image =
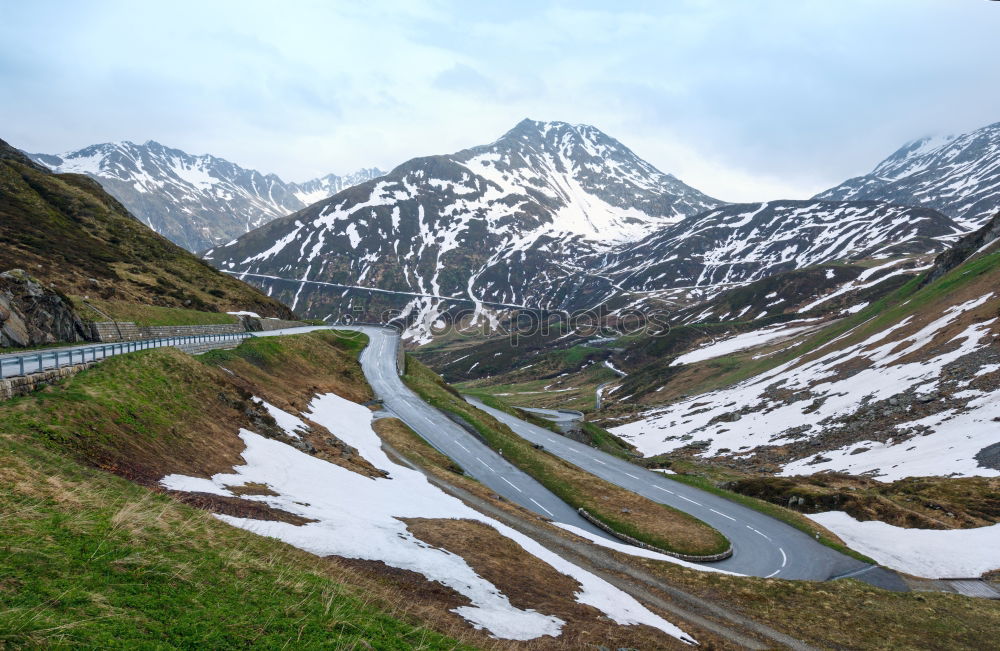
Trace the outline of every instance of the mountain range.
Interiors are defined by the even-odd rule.
[[[461,296],[478,305],[479,301],[558,307],[581,302],[580,297],[606,285],[605,280],[580,269],[589,257],[608,253],[614,246],[628,243],[722,203],[655,169],[619,142],[590,126],[524,120],[493,143],[446,155],[411,159],[383,177],[354,187],[206,253],[211,262],[229,271],[440,296]],[[305,286],[256,278],[257,284],[273,284],[273,294],[312,314],[336,314],[345,308],[340,296],[318,285]],[[437,309],[431,297],[405,297],[403,309],[429,318]]]
[[[122,142],[97,144],[59,155],[27,154],[35,161],[58,173],[81,173],[92,177],[139,219],[169,239],[193,252],[197,252],[239,236],[272,220],[303,208],[353,185],[383,175],[377,168],[366,168],[344,176],[331,174],[302,183],[287,183],[275,175],[241,167],[224,159],[209,155],[192,155],[151,140],[141,144]]]
[[[605,305],[620,309],[661,293],[689,302],[708,299],[727,289],[782,272],[826,263],[934,254],[984,222],[1000,204],[1000,122],[957,137],[919,139],[904,146],[866,175],[854,178],[809,200],[783,200],[752,204],[726,204],[649,165],[626,146],[592,126],[524,120],[492,143],[449,154],[413,158],[387,173],[373,168],[294,185],[212,156],[194,156],[152,142],[96,145],[60,156],[32,155],[33,159],[53,169],[90,174],[151,227],[192,250],[204,250],[206,260],[257,285],[309,316],[324,318],[351,312],[375,319],[391,308],[411,325],[410,337],[426,341],[431,324],[461,300],[475,309],[474,319],[495,325],[495,315],[483,306],[570,310]]]
[[[485,302],[566,311],[631,300],[634,294],[689,287],[700,288],[700,298],[775,273],[822,263],[940,252],[968,230],[969,221],[920,205],[897,205],[876,198],[773,201],[759,204],[725,204],[656,169],[618,141],[591,126],[524,120],[493,143],[446,155],[411,159],[383,177],[349,189],[205,253],[210,262],[257,284],[309,316],[328,317],[359,310],[372,317],[389,306],[401,311],[411,325],[410,337],[427,341],[430,325],[454,303],[440,301],[441,297],[465,299],[479,310]],[[351,288],[379,288],[378,293]]]

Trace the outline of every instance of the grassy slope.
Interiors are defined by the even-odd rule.
[[[211,312],[250,310],[265,316],[290,317],[290,312],[284,305],[243,283],[212,268],[198,258],[160,236],[134,218],[94,181],[82,175],[49,173],[33,165],[0,140],[0,270],[22,268],[46,284],[51,283],[65,294],[97,297],[109,301],[188,308]]]
[[[974,649],[993,648],[996,628],[1000,623],[1000,611],[995,602],[940,593],[896,593],[877,589],[853,579],[822,583],[730,576],[700,572],[671,564],[619,555],[621,562],[639,563],[668,582],[712,602],[732,608],[745,615],[821,648],[876,649],[928,648],[941,649]],[[388,421],[378,421],[386,425],[379,433],[409,459],[451,482],[469,487],[470,482],[456,473],[451,462],[401,424],[390,429]]]
[[[239,390],[225,384],[227,374],[212,368],[212,359],[202,362],[165,348],[116,358],[44,391],[0,405],[0,508],[4,534],[0,548],[0,646],[80,645],[127,648],[162,646],[205,648],[258,645],[266,648],[371,645],[377,648],[454,648],[457,643],[413,623],[384,598],[343,583],[351,578],[331,564],[279,542],[227,526],[206,513],[94,467],[103,467],[141,480],[151,478],[149,464],[157,462],[156,478],[164,467],[205,471],[233,460],[221,435],[208,437],[209,447],[200,447],[210,421],[228,416],[224,430],[234,430],[243,406],[225,404],[241,398]],[[342,345],[329,337],[301,338],[289,349],[268,340],[255,341],[244,350],[216,356],[214,361],[240,362],[260,370],[291,364],[287,377],[277,376],[276,384],[291,389],[296,366],[355,358],[358,341]],[[346,368],[310,379],[322,386],[352,376],[354,368]]]
[[[405,382],[434,407],[461,417],[472,426],[492,448],[502,449],[505,457],[575,508],[582,507],[616,530],[663,549],[688,554],[713,554],[728,548],[728,541],[720,534],[691,516],[643,498],[597,478],[571,464],[533,447],[491,416],[467,403],[437,375],[414,359],[408,358]],[[619,510],[627,504],[630,513],[622,514]]]

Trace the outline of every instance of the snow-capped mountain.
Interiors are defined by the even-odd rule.
[[[870,174],[850,179],[838,186],[817,195],[816,199],[851,200],[878,200],[933,208],[955,219],[968,231],[974,230],[986,222],[1000,207],[1000,121],[963,135],[935,138],[924,138],[907,144],[883,161]]]
[[[964,231],[954,220],[932,209],[894,205],[869,201],[848,202],[804,200],[786,200],[752,204],[733,204],[707,211],[659,231],[601,260],[602,272],[623,289],[646,291],[692,286],[721,288],[727,285],[750,282],[779,272],[830,262],[941,252]]]
[[[200,251],[243,234],[273,219],[290,214],[356,183],[380,176],[382,172],[376,169],[365,169],[344,177],[330,175],[300,184],[286,183],[274,174],[263,174],[210,155],[194,156],[152,141],[141,144],[127,142],[96,144],[79,150],[58,155],[30,154],[31,158],[57,172],[83,173],[92,177],[142,221],[171,240],[193,251]]]
[[[524,120],[495,142],[448,155],[412,159],[381,178],[348,189],[297,214],[273,222],[232,242],[207,252],[205,257],[226,270],[442,296],[462,296],[476,303],[483,301],[563,307],[586,293],[591,283],[607,284],[580,271],[578,260],[639,238],[720,203],[655,168],[620,143],[591,126]],[[306,312],[323,316],[343,309],[338,297],[310,286],[278,283],[268,288]],[[429,302],[414,299],[407,309],[420,310],[426,319],[434,312]]]

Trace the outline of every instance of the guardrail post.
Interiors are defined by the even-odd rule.
[[[22,356],[18,358],[20,363],[19,365],[19,369],[20,375],[24,375],[25,374],[24,365],[24,357]]]

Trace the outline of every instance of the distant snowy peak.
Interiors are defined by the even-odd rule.
[[[32,158],[57,172],[86,174],[96,179],[142,221],[170,239],[193,251],[202,250],[220,242],[229,240],[278,217],[294,212],[355,184],[383,174],[377,169],[363,170],[346,177],[331,175],[301,184],[285,183],[277,176],[241,167],[224,159],[209,155],[192,155],[151,140],[141,144],[129,142],[104,143],[57,155],[31,154]]]
[[[610,244],[636,240],[658,228],[722,203],[661,172],[616,140],[590,125],[572,125],[562,122],[542,122],[525,119],[493,143],[458,152],[452,158],[508,195],[530,199],[551,211],[552,232],[581,236],[599,243]]]
[[[303,205],[307,206],[330,197],[345,189],[382,176],[385,172],[377,168],[363,168],[355,172],[342,176],[331,174],[302,183],[294,183],[289,186],[293,188],[293,193]]]
[[[956,219],[966,231],[976,230],[1000,209],[1000,121],[969,133],[956,136],[925,138],[907,144],[879,164],[870,174],[851,179],[836,187],[817,195],[817,199],[860,200],[878,200],[933,208]]]

